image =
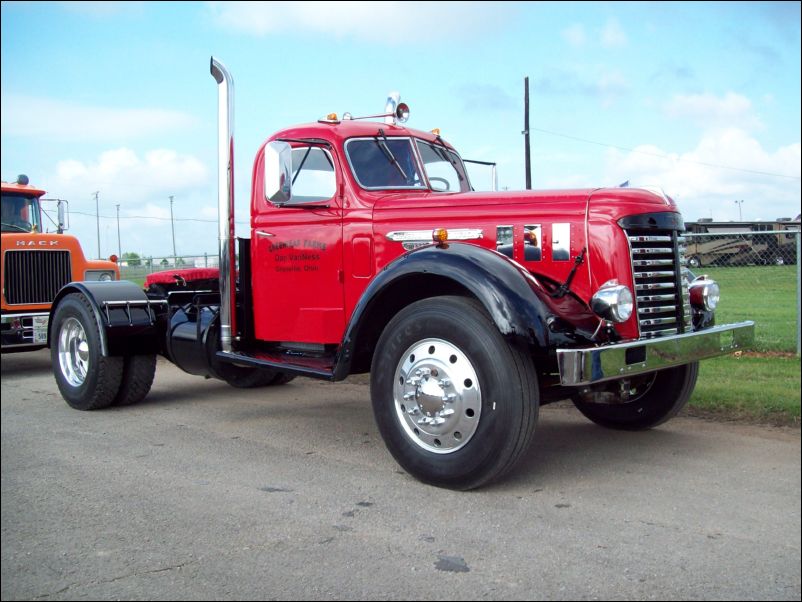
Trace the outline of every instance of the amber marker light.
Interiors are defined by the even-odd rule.
[[[445,244],[448,239],[448,232],[446,228],[437,228],[432,231],[432,238],[435,243],[440,244]]]

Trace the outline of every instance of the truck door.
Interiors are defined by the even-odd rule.
[[[261,192],[252,199],[252,231],[251,242],[255,337],[260,340],[327,344],[340,342],[345,328],[343,279],[342,274],[342,210],[338,184],[341,176],[336,166],[336,159],[328,149],[319,145],[293,145],[292,200],[280,208],[265,200]]]

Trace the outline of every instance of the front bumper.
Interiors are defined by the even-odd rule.
[[[754,321],[717,326],[696,332],[589,348],[557,350],[561,384],[565,386],[587,385],[659,370],[717,356],[725,355],[734,351],[750,347],[754,341]]]
[[[2,346],[2,350],[10,350],[43,347],[47,345],[47,338],[49,318],[49,312],[33,312],[31,313],[21,313],[3,314],[0,320],[0,329]]]

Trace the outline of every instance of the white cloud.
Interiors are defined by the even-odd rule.
[[[628,180],[635,186],[649,184],[662,186],[678,203],[687,220],[710,216],[718,220],[738,219],[738,213],[733,200],[743,199],[743,214],[745,219],[771,219],[799,214],[800,182],[800,164],[802,160],[802,148],[798,142],[772,151],[766,149],[745,131],[735,128],[706,132],[694,149],[686,152],[669,154],[654,145],[643,145],[628,153],[612,149],[607,152],[606,181],[612,185]],[[780,177],[767,174],[777,174],[792,177]]]
[[[584,27],[582,24],[575,24],[561,31],[561,34],[568,44],[574,47],[580,47],[584,45],[587,39]]]
[[[601,45],[606,48],[610,48],[623,47],[627,45],[628,41],[627,37],[622,28],[618,20],[614,18],[609,18],[602,30],[600,37]]]
[[[304,31],[395,44],[408,41],[411,36],[419,36],[422,29],[427,30],[438,39],[465,36],[472,33],[486,33],[504,22],[511,11],[506,3],[461,2],[457,5],[449,3],[411,2],[312,1],[308,2],[230,2],[207,2],[212,21],[226,29],[261,36],[276,33]]]
[[[116,204],[120,204],[120,226],[123,252],[132,251],[149,255],[169,255],[172,251],[172,233],[169,196],[174,196],[175,237],[177,253],[201,253],[216,249],[216,213],[213,187],[207,167],[196,157],[180,154],[170,149],[155,149],[140,155],[126,147],[105,151],[92,161],[66,160],[58,162],[54,175],[44,179],[53,195],[70,200],[70,233],[77,236],[91,256],[96,256],[97,226],[94,192],[99,190],[99,207],[102,256],[117,252]]]
[[[692,121],[705,129],[722,128],[737,126],[749,130],[762,129],[762,123],[758,117],[753,114],[753,104],[750,99],[740,94],[729,91],[722,98],[708,92],[700,94],[677,95],[670,101],[664,105],[664,110],[667,115],[673,118]]]
[[[133,139],[139,139],[162,133],[189,129],[196,125],[196,120],[188,114],[164,109],[120,109],[76,104],[57,100],[10,94],[3,96],[0,117],[1,125],[4,136],[40,137],[52,140],[113,141],[118,143]]]
[[[196,190],[206,185],[208,178],[206,166],[197,158],[178,154],[174,150],[162,149],[147,151],[142,158],[129,148],[121,148],[103,152],[95,161],[88,163],[75,160],[67,160],[57,163],[54,190],[64,191],[59,194],[66,194],[73,191],[83,196],[99,189],[119,202],[141,202],[154,196],[163,197]]]

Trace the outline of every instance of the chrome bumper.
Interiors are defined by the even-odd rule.
[[[565,386],[587,385],[667,368],[722,355],[751,346],[754,341],[754,321],[718,326],[691,333],[589,348],[557,350],[561,384]]]
[[[39,313],[38,312],[25,313],[3,314],[0,318],[0,331],[2,335],[2,349],[22,348],[36,346],[43,346],[47,344],[47,337],[49,316],[48,312]]]

